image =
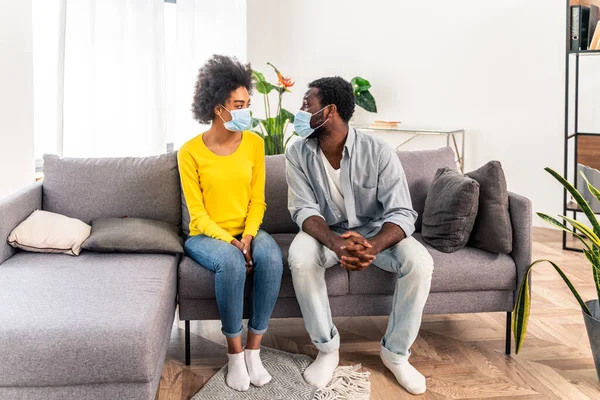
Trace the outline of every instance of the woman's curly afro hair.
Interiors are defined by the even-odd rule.
[[[252,70],[250,64],[243,64],[235,58],[222,55],[213,55],[199,70],[195,88],[192,110],[194,119],[203,124],[209,124],[215,116],[214,110],[219,104],[223,105],[230,96],[232,92],[241,87],[245,87],[251,95],[253,90]]]

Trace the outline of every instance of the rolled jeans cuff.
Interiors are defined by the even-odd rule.
[[[268,327],[267,327],[263,329],[259,330],[252,328],[249,324],[248,326],[248,331],[252,333],[253,334],[258,335],[262,335],[265,333],[266,333]]]
[[[408,362],[408,360],[410,356],[410,352],[409,350],[409,354],[404,355],[402,354],[398,354],[391,351],[384,346],[383,342],[382,340],[381,347],[381,357],[385,359],[393,364],[402,364]]]
[[[222,332],[227,338],[232,339],[238,337],[242,334],[243,330],[241,327],[238,332],[234,333],[228,333],[222,328],[221,330]]]
[[[313,340],[313,343],[318,350],[327,353],[338,350],[340,346],[340,337],[338,332],[335,326],[332,330],[332,338],[328,341],[324,343],[320,343]]]

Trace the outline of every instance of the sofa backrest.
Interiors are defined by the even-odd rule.
[[[437,168],[448,167],[456,170],[456,165],[454,153],[451,148],[445,147],[434,150],[408,151],[397,152],[406,174],[413,205],[419,216],[415,227],[419,233],[421,225],[421,216],[423,212],[428,189],[433,181]],[[292,220],[287,208],[287,197],[288,193],[285,172],[285,155],[266,156],[266,195],[267,210],[261,228],[270,233],[293,233],[298,231],[298,227]]]
[[[299,231],[298,227],[293,221],[287,207],[288,197],[288,188],[286,178],[286,164],[284,155],[274,155],[272,156],[267,156],[265,161],[266,165],[266,175],[265,196],[267,208],[261,228],[270,233],[295,233]]]
[[[94,219],[106,217],[121,217],[125,216],[152,219],[167,222],[180,227],[181,218],[180,184],[176,151],[158,156],[135,158],[61,158],[55,155],[44,155],[43,208],[47,211],[58,213],[81,220],[88,224]]]

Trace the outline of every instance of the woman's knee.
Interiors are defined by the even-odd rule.
[[[260,231],[253,246],[252,253],[253,258],[256,264],[256,268],[267,269],[273,272],[282,272],[283,266],[283,258],[281,250],[279,246],[271,236],[264,232]]]
[[[246,270],[245,265],[245,259],[242,253],[238,249],[231,245],[231,250],[215,255],[215,273],[225,274],[232,277],[243,278],[245,279]]]

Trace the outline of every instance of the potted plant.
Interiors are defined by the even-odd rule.
[[[558,180],[568,191],[586,216],[592,227],[591,229],[580,222],[566,216],[559,216],[565,223],[543,213],[537,213],[541,218],[550,224],[572,235],[582,242],[584,254],[591,265],[592,273],[595,285],[597,298],[584,302],[575,288],[563,271],[553,262],[549,260],[538,260],[531,264],[527,271],[519,289],[513,316],[514,333],[516,345],[516,354],[520,351],[524,341],[529,318],[531,301],[529,285],[530,274],[533,267],[543,262],[547,262],[551,264],[567,285],[581,307],[593,355],[598,378],[600,379],[600,308],[599,304],[600,296],[600,223],[588,203],[577,189],[558,173],[549,168],[544,169]],[[585,175],[580,171],[581,175],[585,181],[588,189],[594,197],[600,200],[600,191],[589,183]],[[567,223],[573,227],[568,228]]]
[[[375,99],[369,91],[371,85],[369,81],[363,78],[357,76],[352,79],[351,82],[354,92],[356,105],[357,105],[370,112],[377,113],[377,107]]]
[[[286,140],[285,135],[288,125],[294,122],[294,115],[290,112],[282,107],[282,101],[284,93],[290,92],[290,88],[294,86],[294,82],[288,77],[284,77],[282,73],[271,63],[266,64],[271,66],[277,74],[278,80],[276,85],[269,83],[263,74],[253,69],[253,75],[256,81],[256,88],[259,93],[263,95],[265,111],[265,119],[259,119],[253,118],[253,122],[252,127],[263,139],[265,143],[265,155],[283,154],[285,149],[289,141],[294,134],[289,135]],[[276,113],[272,116],[269,95],[272,91],[276,91],[278,95],[278,99]]]

